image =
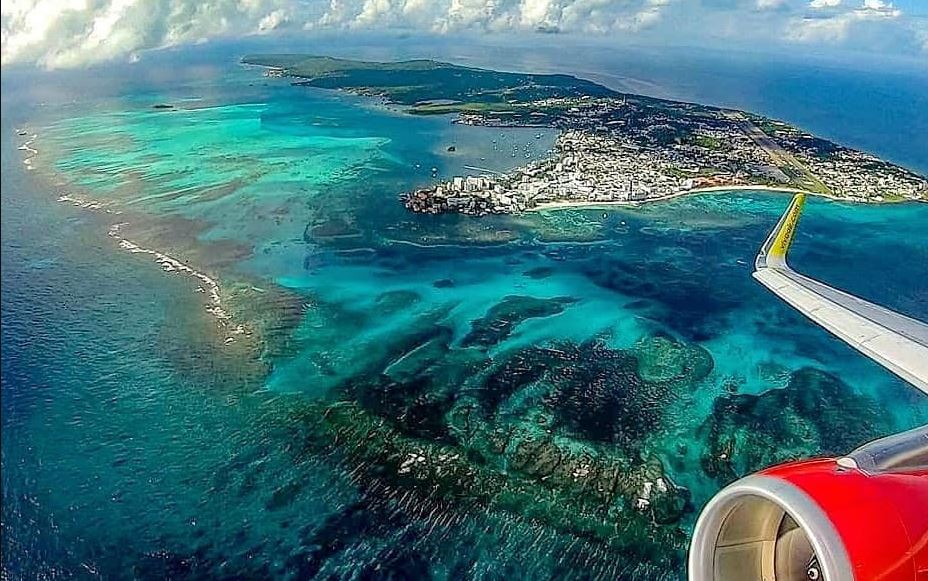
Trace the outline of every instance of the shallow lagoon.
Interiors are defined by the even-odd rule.
[[[406,214],[396,193],[470,165],[504,168],[514,162],[511,143],[538,153],[549,147],[554,133],[456,127],[446,118],[412,118],[360,98],[268,83],[246,68],[203,83],[144,91],[33,122],[41,179],[58,180],[59,192],[104,201],[118,216],[62,205],[21,164],[12,126],[4,125],[4,288],[4,335],[4,552],[25,556],[11,565],[24,572],[57,569],[70,574],[212,576],[216,574],[435,577],[563,576],[589,570],[595,577],[678,578],[686,532],[704,499],[735,474],[795,455],[840,452],[864,439],[928,421],[926,399],[785,307],[749,277],[753,254],[789,199],[782,195],[745,192],[696,196],[636,209],[558,211],[511,218],[422,217]],[[797,268],[918,317],[928,318],[926,206],[861,207],[813,199],[799,231],[793,261]],[[241,322],[267,328],[266,374],[245,373],[248,366],[204,345],[213,324],[198,302],[195,281],[164,274],[149,260],[118,251],[105,231],[123,220],[127,232],[218,277]],[[660,480],[674,485],[643,512],[634,509],[645,485]],[[248,314],[274,294],[286,316],[250,322]],[[860,277],[862,267],[884,272],[885,278]],[[160,102],[174,103],[176,111],[152,110]],[[729,463],[718,461],[720,449],[734,455]]]

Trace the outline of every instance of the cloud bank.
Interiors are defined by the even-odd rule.
[[[800,20],[793,23],[788,32],[788,38],[801,42],[845,42],[857,28],[874,28],[874,25],[887,24],[895,25],[898,20],[902,18],[903,13],[892,4],[883,0],[864,0],[858,7],[850,9],[842,9],[842,0],[811,0],[809,6],[813,11]],[[884,26],[876,28],[887,28]]]
[[[913,19],[886,0],[60,0],[9,0],[2,3],[2,63],[33,63],[46,68],[78,67],[116,59],[134,58],[140,51],[205,41],[211,38],[266,34],[284,30],[375,30],[396,29],[440,34],[472,30],[484,33],[527,32],[556,32],[628,37],[646,35],[653,40],[708,37],[718,39],[748,40],[752,34],[761,40],[776,38],[778,42],[842,45],[879,37],[891,38],[904,50],[928,50],[928,34],[917,18]]]
[[[259,33],[277,28],[286,22],[291,7],[287,2],[276,0],[209,0],[205,2],[194,0],[12,0],[2,4],[2,58],[4,64],[14,62],[34,62],[50,68],[65,68],[105,61],[124,56],[130,56],[143,49],[165,47],[200,41],[219,36]]]

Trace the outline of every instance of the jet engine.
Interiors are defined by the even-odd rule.
[[[928,581],[928,425],[866,444],[845,457],[807,460],[779,465],[746,477],[724,488],[705,506],[696,524],[689,554],[689,581]]]

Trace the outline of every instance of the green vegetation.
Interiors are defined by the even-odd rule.
[[[699,134],[695,134],[690,137],[690,142],[700,147],[715,151],[727,151],[731,149],[730,145],[715,137],[709,135]]]
[[[819,193],[825,195],[833,195],[830,189],[819,179],[797,161],[795,165],[782,165],[778,168],[785,173],[790,179],[793,184],[798,184],[798,187],[814,193]]]
[[[491,115],[508,115],[518,110],[518,107],[513,104],[507,103],[488,103],[480,102],[472,103],[468,102],[462,103],[443,103],[439,104],[427,103],[415,105],[408,110],[408,113],[422,115],[437,115],[453,113],[483,113]]]
[[[548,98],[566,98],[620,96],[616,92],[593,82],[562,74],[529,74],[493,71],[422,59],[387,63],[293,54],[270,54],[266,55],[248,55],[241,59],[243,63],[280,69],[287,75],[302,79],[301,84],[320,88],[352,90],[367,94],[381,95],[396,103],[415,106],[415,113],[432,114],[464,111],[505,111],[512,108],[513,103],[536,101]],[[436,100],[450,100],[458,103],[431,104],[422,102]]]
[[[753,123],[764,133],[769,136],[775,136],[777,132],[790,128],[783,124],[778,124],[773,121],[772,120],[757,116],[750,116]]]

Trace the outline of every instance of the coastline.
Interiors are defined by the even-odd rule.
[[[654,155],[639,152],[643,146],[647,151],[656,139],[642,132],[609,130],[609,126],[637,119],[665,118],[649,109],[647,96],[631,94],[583,95],[567,109],[551,114],[548,122],[537,124],[525,116],[505,117],[512,110],[494,111],[490,105],[467,109],[469,99],[448,87],[433,90],[439,94],[413,102],[409,96],[377,83],[363,85],[359,79],[315,85],[316,77],[325,78],[334,70],[404,70],[405,63],[340,60],[333,70],[327,60],[322,73],[312,73],[315,61],[331,58],[292,54],[281,63],[276,55],[243,55],[241,64],[265,70],[265,76],[298,79],[291,84],[375,98],[377,107],[407,114],[451,114],[453,123],[498,128],[557,127],[571,136],[561,154],[513,170],[498,180],[484,174],[461,176],[399,195],[407,209],[422,214],[460,213],[468,215],[517,214],[566,208],[632,206],[673,199],[691,193],[752,189],[792,193],[803,192],[850,203],[891,203],[905,200],[926,201],[926,181],[919,175],[878,158],[805,133],[800,129],[750,112],[667,100],[666,104],[686,105],[674,144],[661,142]],[[672,191],[693,184],[663,170],[669,162],[671,167],[709,168],[722,175],[720,181],[739,180],[739,170],[749,174],[748,180],[781,185],[711,187]],[[549,197],[567,198],[580,192],[600,193],[601,201],[570,200],[535,203],[531,199],[544,190]],[[580,112],[583,100],[593,98],[589,103],[605,101],[605,111]],[[630,198],[655,190],[659,195],[639,200],[611,200],[625,190]],[[710,114],[713,124],[693,119],[689,105]],[[465,105],[424,111],[419,105]],[[632,193],[633,182],[651,184]],[[730,144],[723,154],[716,144],[721,140]],[[774,128],[762,130],[755,124],[762,122]],[[680,131],[693,139],[682,141]],[[535,96],[531,102],[548,102]],[[807,138],[818,139],[810,147]],[[630,97],[634,107],[626,109]],[[596,124],[596,139],[591,131]],[[717,162],[720,156],[727,165]]]
[[[803,193],[836,201],[870,204],[886,204],[895,203],[891,201],[875,201],[853,200],[832,195],[795,188],[758,185],[732,185],[730,186],[715,186],[679,191],[668,195],[642,200],[629,201],[625,200],[609,201],[561,201],[545,202],[526,209],[525,213],[539,212],[581,208],[590,209],[616,207],[636,207],[691,195],[697,195],[707,193],[731,191],[764,191],[791,194]]]

